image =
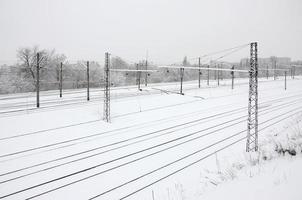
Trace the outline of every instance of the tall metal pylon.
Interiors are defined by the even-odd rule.
[[[255,42],[250,44],[250,60],[249,81],[249,94],[248,111],[247,132],[247,137],[246,150],[247,152],[252,151],[258,151],[258,65],[257,46],[257,42]]]
[[[109,71],[110,65],[110,61],[109,54],[107,51],[105,54],[105,58],[104,75],[104,79],[105,83],[104,88],[104,97],[103,114],[103,120],[107,122],[110,122],[110,69]]]

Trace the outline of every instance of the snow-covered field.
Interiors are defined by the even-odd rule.
[[[64,91],[62,99],[58,98],[58,91],[41,92],[41,109],[35,109],[35,97],[33,93],[0,96],[0,199],[88,199],[92,198],[101,199],[153,199],[188,199],[193,200],[202,199],[203,187],[201,180],[203,170],[217,168],[217,161],[221,158],[235,157],[244,153],[245,145],[248,93],[248,79],[237,79],[233,91],[230,86],[230,80],[221,80],[219,88],[213,80],[208,88],[204,81],[201,88],[197,88],[197,82],[186,82],[184,86],[184,95],[178,95],[179,83],[153,84],[146,87],[142,87],[143,91],[139,92],[136,87],[122,88],[114,88],[111,93],[111,123],[102,122],[103,92],[99,89],[92,89],[90,102],[86,102],[85,89]],[[302,77],[288,80],[287,90],[284,90],[284,79],[274,80],[259,79],[259,128],[260,140],[268,134],[282,127],[302,111]],[[233,145],[220,151],[224,146]]]

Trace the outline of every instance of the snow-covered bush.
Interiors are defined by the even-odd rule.
[[[239,176],[240,173],[245,173],[247,176],[252,177],[256,174],[261,172],[262,165],[266,162],[277,158],[281,156],[295,156],[300,153],[302,153],[302,114],[295,118],[290,120],[286,126],[281,129],[281,131],[272,131],[271,135],[266,135],[265,138],[261,138],[258,152],[252,152],[244,153],[241,160],[240,158],[231,164],[226,165],[222,168],[220,165],[216,154],[216,162],[218,170],[204,170],[203,174],[203,179],[202,183],[206,186],[212,185],[216,186],[221,183],[227,181],[235,179]]]
[[[270,160],[276,156],[290,154],[288,155],[294,156],[302,151],[302,134],[301,125],[302,115],[299,115],[298,117],[294,119],[290,122],[288,124],[282,131],[278,132],[274,132],[270,135],[261,143],[260,148],[260,152],[263,160]]]

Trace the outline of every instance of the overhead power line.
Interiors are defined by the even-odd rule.
[[[251,44],[249,43],[241,45],[239,45],[234,47],[221,50],[215,51],[210,53],[204,54],[199,57],[191,58],[194,59],[195,59],[207,57],[213,55],[219,54],[224,52],[231,51],[235,49],[242,48],[247,46]]]

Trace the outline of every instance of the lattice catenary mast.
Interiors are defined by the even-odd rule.
[[[104,99],[103,116],[103,120],[107,122],[110,122],[110,70],[109,72],[110,62],[109,53],[106,52],[105,54],[105,58],[104,75],[105,82],[104,89]]]
[[[257,42],[255,42],[250,44],[250,61],[249,82],[249,93],[248,112],[247,133],[247,137],[246,150],[247,152],[252,151],[258,151],[258,68],[257,47]]]

